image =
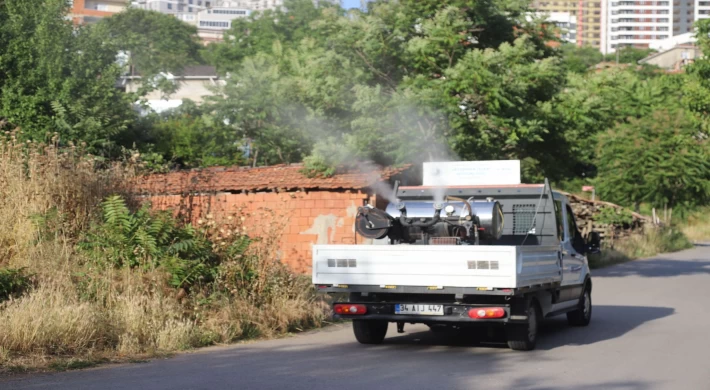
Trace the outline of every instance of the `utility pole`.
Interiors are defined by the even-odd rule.
[[[616,50],[616,65],[619,65],[619,55],[620,47],[621,46],[617,45]]]

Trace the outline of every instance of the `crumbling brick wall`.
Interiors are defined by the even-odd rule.
[[[292,267],[296,272],[309,273],[311,269],[311,248],[313,244],[354,244],[357,240],[354,229],[354,220],[359,206],[375,201],[374,196],[361,191],[304,191],[279,192],[222,193],[189,195],[145,195],[140,198],[144,201],[150,201],[153,208],[163,210],[170,209],[187,211],[193,222],[210,214],[216,219],[235,214],[245,215],[254,222],[245,221],[247,228],[259,229],[261,224],[270,222],[270,210],[277,215],[286,215],[286,226],[282,226],[281,260]]]

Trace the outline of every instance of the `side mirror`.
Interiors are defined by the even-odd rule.
[[[601,253],[601,238],[599,233],[595,232],[591,232],[588,237],[587,248],[587,253],[592,254],[596,254]]]

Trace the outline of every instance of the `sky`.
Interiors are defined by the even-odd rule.
[[[360,0],[342,0],[342,4],[343,8],[347,9],[352,8],[359,8],[360,4]]]

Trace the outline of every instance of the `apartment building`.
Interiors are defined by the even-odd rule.
[[[584,46],[586,45],[601,49],[605,36],[605,23],[604,12],[607,0],[587,1],[581,0],[569,1],[559,1],[537,0],[532,2],[532,8],[537,11],[543,13],[548,13],[550,16],[555,15],[555,19],[566,19],[565,13],[571,19],[575,19],[574,41],[579,46]],[[555,20],[549,19],[557,24],[559,20]]]
[[[209,8],[217,4],[217,0],[140,0],[132,2],[137,6],[141,7],[141,8],[155,11],[167,14],[196,13],[204,9]]]
[[[198,26],[198,34],[204,43],[208,43],[222,40],[225,31],[231,29],[232,21],[236,19],[248,17],[251,12],[250,10],[241,8],[213,7],[214,8],[204,9],[197,12],[195,24]]]
[[[538,12],[537,16],[546,18],[546,20],[557,27],[556,33],[561,41],[576,44],[577,40],[577,17],[569,12]]]
[[[703,19],[710,18],[710,1],[706,0],[700,0],[695,4],[694,11],[694,19],[697,20]]]
[[[283,6],[283,0],[226,0],[221,2],[221,6],[228,8],[244,9],[254,11],[261,11],[265,10],[272,9]]]
[[[74,0],[70,2],[70,16],[74,22],[78,24],[93,23],[105,17],[110,16],[125,9],[129,3],[127,0]]]
[[[655,42],[693,31],[693,25],[700,15],[699,11],[704,10],[700,4],[708,1],[690,0],[668,0],[654,1],[618,0],[610,0],[607,14],[608,22],[608,39],[602,51],[606,53],[613,53],[617,48],[626,47],[647,48]]]
[[[577,19],[578,23],[577,30],[577,42],[578,46],[592,46],[601,50],[606,39],[606,26],[608,19],[604,17],[606,9],[608,4],[608,0],[598,1],[578,1]]]

